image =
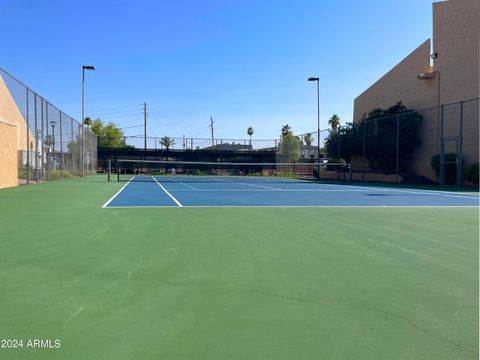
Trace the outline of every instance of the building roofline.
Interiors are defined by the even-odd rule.
[[[379,82],[381,81],[391,73],[400,65],[407,60],[410,56],[428,43],[431,47],[431,39],[429,38],[426,40],[418,46],[406,56],[399,62],[395,65],[388,71],[379,78],[355,98],[354,100],[356,100],[361,97],[361,96],[367,92]]]

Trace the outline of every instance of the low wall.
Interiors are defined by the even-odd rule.
[[[12,187],[18,185],[17,166],[18,159],[17,158],[17,126],[0,119],[0,188]]]
[[[329,171],[323,170],[320,174],[320,179],[327,180],[343,180],[345,175],[345,179],[348,181],[352,180],[353,181],[379,182],[392,183],[397,183],[397,176],[394,174],[387,175],[380,173],[367,172],[363,173],[360,171],[353,171],[350,175],[349,171],[344,174],[342,171],[339,172],[335,171]],[[398,175],[398,182],[401,183],[402,181],[402,177]]]

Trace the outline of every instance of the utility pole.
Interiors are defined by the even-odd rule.
[[[146,152],[147,148],[147,104],[145,101],[143,105],[144,115],[144,149]]]
[[[214,140],[214,121],[212,117],[210,119],[210,126],[209,126],[211,129],[211,135],[212,145],[212,149],[213,151],[215,147]]]

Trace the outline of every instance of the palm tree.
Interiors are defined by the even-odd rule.
[[[254,135],[254,131],[253,127],[248,127],[247,132],[248,136],[249,134],[250,139],[249,144],[251,148],[251,140],[253,133]]]
[[[174,145],[175,143],[174,139],[167,136],[165,136],[161,138],[159,142],[161,142],[159,143],[165,147],[167,151],[171,148],[170,147]]]
[[[53,137],[52,135],[48,135],[48,137],[47,135],[44,141],[44,145],[48,147],[52,145],[53,143]]]
[[[283,126],[281,132],[282,137],[284,137],[291,133],[291,127],[287,124]]]
[[[308,133],[304,135],[304,141],[307,146],[310,146],[312,144],[313,140],[312,134],[310,133]]]
[[[340,118],[335,114],[333,114],[329,120],[328,123],[331,127],[333,130],[337,130],[337,129],[340,125]]]

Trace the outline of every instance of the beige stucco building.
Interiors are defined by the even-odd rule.
[[[16,186],[18,183],[18,171],[17,171],[19,159],[18,158],[19,154],[25,152],[28,146],[27,139],[27,126],[26,122],[9,91],[2,77],[0,75],[0,188]],[[31,140],[35,137],[29,131]]]
[[[410,169],[413,173],[435,180],[436,176],[430,165],[431,156],[440,153],[442,133],[441,131],[442,115],[440,104],[445,104],[443,108],[443,142],[446,152],[456,152],[462,147],[464,163],[468,165],[479,161],[479,105],[480,87],[479,59],[480,7],[480,0],[450,0],[433,3],[433,38],[425,41],[403,60],[356,98],[354,102],[354,121],[358,121],[373,108],[386,108],[400,101],[409,108],[416,110],[427,109],[421,112],[424,118],[421,130],[422,145],[417,149]],[[463,130],[460,129],[460,118],[463,111]]]

